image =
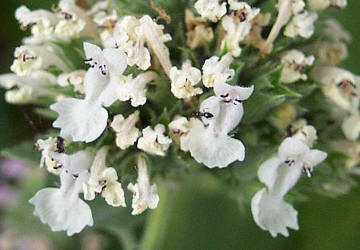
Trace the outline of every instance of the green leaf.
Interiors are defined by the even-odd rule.
[[[187,48],[183,47],[178,47],[179,50],[183,51],[188,59],[190,59],[191,62],[194,67],[200,68],[200,65],[196,58],[196,57],[193,52],[193,51]]]
[[[165,107],[161,115],[158,119],[158,123],[160,123],[166,126],[169,124],[170,120],[168,112],[166,107]]]
[[[36,108],[35,107],[34,112],[44,117],[49,119],[54,120],[58,117],[58,114],[54,111],[47,108]]]
[[[4,149],[1,152],[1,154],[7,157],[16,158],[24,160],[30,163],[31,164],[38,165],[40,161],[40,159],[41,153],[35,150],[34,147],[34,142],[32,141],[27,141],[17,145],[10,148]]]
[[[279,105],[285,101],[286,99],[285,95],[271,95],[260,93],[254,93],[249,100],[245,102],[244,106],[245,112],[244,117],[242,122],[246,124],[249,124],[265,119],[267,113],[270,109]]]
[[[274,93],[278,94],[282,94],[290,97],[294,97],[298,98],[302,97],[302,95],[296,92],[285,86],[281,85],[277,85],[273,90]]]

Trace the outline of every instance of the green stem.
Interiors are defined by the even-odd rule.
[[[108,230],[117,236],[121,239],[121,242],[125,250],[132,250],[137,249],[137,241],[135,237],[134,232],[130,229],[118,227],[108,227],[107,230]]]
[[[160,249],[164,239],[167,227],[167,222],[174,205],[175,195],[173,195],[174,190],[170,190],[169,185],[166,185],[166,183],[162,183],[157,187],[159,188],[160,200],[158,207],[149,214],[145,227],[143,237],[141,241],[140,248],[146,250]]]

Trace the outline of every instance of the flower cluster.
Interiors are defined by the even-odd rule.
[[[35,207],[34,214],[55,231],[66,231],[69,236],[80,232],[84,227],[93,225],[92,211],[86,201],[90,201],[101,195],[107,204],[114,207],[126,207],[124,183],[132,194],[132,215],[140,214],[148,208],[155,209],[160,201],[157,185],[152,183],[152,178],[161,181],[174,169],[180,171],[197,166],[198,171],[218,172],[209,169],[220,168],[229,175],[219,176],[219,181],[237,183],[243,181],[236,169],[258,167],[258,175],[247,179],[247,185],[260,186],[259,181],[265,185],[249,201],[255,222],[274,237],[278,234],[289,236],[287,228],[298,229],[297,212],[285,199],[286,194],[293,188],[303,172],[311,178],[315,166],[323,162],[333,152],[339,152],[339,141],[355,149],[343,152],[353,158],[344,168],[339,167],[345,176],[356,172],[359,147],[356,143],[360,130],[359,98],[360,77],[335,66],[346,58],[349,36],[335,20],[318,20],[317,12],[329,7],[345,8],[347,1],[295,0],[279,0],[271,13],[262,13],[262,1],[258,1],[252,6],[246,1],[197,0],[193,6],[184,6],[185,15],[173,17],[169,25],[161,25],[161,18],[168,17],[165,11],[151,2],[151,7],[160,14],[156,19],[150,16],[153,12],[123,14],[122,6],[114,0],[97,1],[93,6],[81,7],[74,0],[60,0],[55,10],[30,10],[24,6],[17,8],[15,15],[22,29],[31,29],[31,35],[15,50],[11,73],[0,76],[0,85],[8,90],[5,95],[7,102],[20,104],[31,103],[41,107],[53,121],[52,127],[60,130],[57,137],[53,129],[36,141],[35,148],[41,152],[40,167],[46,166],[49,172],[60,177],[61,187],[40,189],[30,201]],[[277,152],[259,166],[251,163],[262,161],[267,152],[274,152],[277,147]],[[319,134],[319,148],[327,149],[327,153],[312,148]],[[184,23],[185,29],[180,31],[175,22]],[[322,187],[332,186],[327,181]],[[272,27],[268,33],[263,27]],[[311,126],[301,117],[311,121]]]

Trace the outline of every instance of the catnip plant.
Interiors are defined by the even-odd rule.
[[[299,230],[296,202],[302,200],[303,192],[309,190],[333,197],[348,192],[354,184],[351,175],[360,173],[358,166],[360,149],[358,140],[360,129],[359,103],[360,77],[337,66],[348,56],[347,45],[352,38],[336,20],[327,18],[323,13],[326,8],[340,11],[347,6],[346,0],[280,0],[276,1],[248,0],[181,0],[177,1],[153,0],[60,0],[52,10],[31,10],[22,5],[14,12],[21,28],[31,32],[15,50],[11,73],[0,75],[0,85],[7,90],[5,96],[6,102],[20,105],[31,104],[34,111],[52,121],[52,127],[34,139],[35,149],[41,152],[40,166],[59,178],[59,184],[39,190],[29,201],[34,207],[34,214],[53,231],[65,231],[70,236],[96,224],[89,204],[100,197],[107,205],[121,209],[131,205],[133,216],[139,215],[148,209],[156,209],[159,203],[164,202],[157,186],[161,182],[165,191],[173,182],[180,183],[195,172],[205,172],[215,177],[232,198],[244,204],[251,210],[255,223],[274,237],[278,235],[289,236],[289,229]],[[306,183],[300,181],[309,178]]]

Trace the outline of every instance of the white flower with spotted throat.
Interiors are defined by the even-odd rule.
[[[229,0],[231,14],[226,16],[222,20],[222,26],[226,33],[221,45],[222,48],[226,48],[234,57],[240,56],[241,50],[238,43],[242,42],[249,33],[252,25],[252,21],[261,10],[257,8],[252,8],[245,2],[238,2],[234,0]]]
[[[117,207],[121,206],[124,207],[126,206],[125,202],[124,193],[120,182],[117,181],[118,177],[115,168],[106,167],[106,159],[108,148],[105,146],[98,150],[95,156],[94,160],[90,169],[90,178],[85,182],[83,184],[84,200],[93,200],[97,194],[101,194],[102,197],[104,197],[107,203],[112,206]]]
[[[51,109],[59,113],[59,117],[53,124],[54,127],[61,129],[60,135],[63,137],[68,137],[75,141],[82,141],[89,142],[93,141],[99,137],[105,128],[107,123],[108,114],[106,110],[103,106],[108,107],[118,99],[116,88],[117,83],[111,80],[123,73],[127,66],[126,55],[120,50],[111,48],[102,50],[98,47],[89,43],[84,43],[84,48],[86,56],[85,61],[91,65],[85,76],[84,85],[85,99],[66,98],[50,106]]]
[[[16,19],[18,20],[20,24],[23,29],[30,28],[33,36],[42,40],[50,38],[54,30],[55,26],[60,19],[56,14],[46,10],[37,10],[31,11],[25,6],[23,5],[16,9],[15,14]]]
[[[16,48],[14,54],[15,59],[14,59],[13,63],[10,68],[13,72],[20,76],[27,75],[34,71],[50,68],[48,67],[53,66],[63,71],[68,70],[68,66],[64,63],[56,53],[52,47],[43,45],[23,45]]]
[[[191,129],[187,136],[183,141],[184,144],[189,150],[194,159],[210,168],[218,167],[221,168],[227,167],[231,163],[237,160],[242,162],[245,157],[245,148],[241,141],[233,138],[228,135],[238,124],[242,118],[244,112],[242,102],[250,97],[253,91],[253,87],[247,88],[229,85],[221,81],[215,83],[214,89],[216,96],[212,96],[204,100],[200,105],[200,109],[205,127],[201,128],[195,128]]]
[[[311,126],[305,126],[292,137],[286,138],[279,147],[278,153],[263,163],[258,170],[258,177],[262,183],[266,184],[266,187],[257,192],[252,199],[251,208],[254,220],[262,229],[270,232],[274,238],[277,234],[281,234],[285,236],[289,235],[287,227],[295,230],[299,229],[297,218],[297,211],[291,205],[284,201],[284,197],[289,190],[295,185],[301,176],[302,170],[311,178],[313,171],[313,167],[319,164],[326,159],[327,155],[325,152],[311,148],[317,137],[315,128]]]
[[[66,231],[68,236],[78,233],[84,229],[84,227],[93,225],[93,220],[90,208],[84,201],[79,198],[79,193],[81,193],[83,183],[87,181],[89,177],[88,170],[91,164],[93,158],[92,155],[85,151],[80,151],[72,155],[69,155],[53,153],[51,155],[54,159],[61,163],[60,167],[61,169],[60,178],[61,184],[60,188],[45,188],[38,191],[29,201],[29,202],[35,206],[34,215],[40,217],[41,222],[49,225],[52,231]]]
[[[193,87],[200,82],[201,78],[201,71],[196,68],[191,66],[190,60],[186,60],[183,64],[180,70],[176,67],[172,67],[170,71],[171,88],[171,92],[178,98],[189,98],[196,95],[202,94],[202,89]]]
[[[282,72],[280,81],[286,83],[291,83],[296,81],[300,79],[305,80],[307,79],[307,75],[303,73],[304,70],[306,66],[311,66],[315,60],[314,56],[312,56],[306,57],[301,51],[297,50],[293,49],[295,50],[291,50],[284,52],[281,58],[281,62],[284,66]]]
[[[360,77],[353,74],[352,73],[340,68],[329,66],[319,66],[314,69],[311,73],[311,77],[319,82],[323,83],[322,87],[322,91],[326,97],[346,112],[345,115],[342,126],[342,129],[346,137],[351,140],[355,140],[358,138],[360,131],[360,117],[358,108],[360,99]]]
[[[142,130],[142,137],[138,140],[137,147],[147,153],[155,155],[164,156],[165,156],[165,152],[169,147],[172,141],[170,138],[164,135],[165,131],[165,126],[162,124],[157,124],[153,130],[150,126],[149,126]]]

